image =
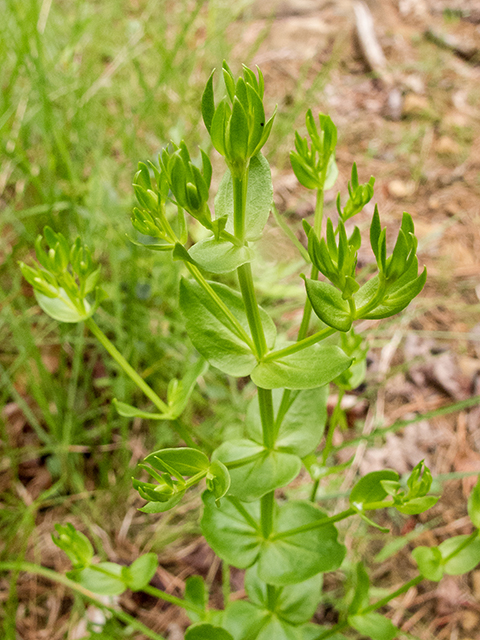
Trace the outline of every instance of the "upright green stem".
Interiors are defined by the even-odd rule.
[[[266,354],[267,348],[263,326],[261,322],[259,308],[257,303],[250,264],[246,263],[237,269],[239,283],[251,333],[259,359]],[[245,216],[246,196],[248,180],[248,169],[241,179],[233,176],[234,216],[234,224],[235,236],[244,242],[245,235]],[[271,449],[274,445],[274,434],[275,428],[272,395],[271,390],[258,388],[258,395],[264,446]],[[273,529],[274,507],[275,503],[274,490],[261,497],[261,520],[260,524],[263,536],[268,539]]]
[[[239,282],[246,311],[248,321],[257,354],[259,358],[266,354],[267,348],[263,327],[261,323],[259,308],[256,299],[251,268],[250,264],[246,263],[238,268],[237,271]]]
[[[275,443],[274,440],[274,416],[272,395],[272,391],[258,387],[258,397],[263,436],[263,443],[266,448],[273,448]]]
[[[241,179],[232,174],[234,206],[234,234],[240,241],[244,242],[245,236],[245,217],[246,195],[248,180],[248,168]]]
[[[275,504],[274,491],[270,491],[261,498],[261,523],[262,533],[265,539],[269,538],[272,532],[273,528],[274,510]]]

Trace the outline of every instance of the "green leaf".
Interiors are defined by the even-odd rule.
[[[206,127],[208,132],[210,133],[211,126],[213,117],[215,112],[214,96],[213,87],[213,78],[214,72],[213,70],[206,84],[204,92],[203,92],[201,105],[202,111],[202,116]]]
[[[313,309],[317,316],[327,325],[343,332],[349,331],[352,324],[352,319],[349,305],[347,301],[342,298],[342,294],[336,287],[321,281],[306,278],[305,282],[307,294]]]
[[[254,252],[249,247],[245,246],[238,247],[234,245],[229,241],[222,240],[218,241],[214,238],[207,238],[197,243],[190,249],[189,253],[192,259],[202,268],[214,274],[220,274],[229,273],[246,263],[251,262],[254,256]]]
[[[246,240],[253,241],[259,238],[267,221],[273,200],[273,190],[269,162],[259,153],[250,160],[247,191],[245,220]],[[230,171],[228,169],[220,184],[215,200],[215,218],[228,215],[228,220],[226,228],[230,233],[234,232],[233,182]]]
[[[185,636],[185,640],[234,640],[233,636],[221,627],[214,626],[208,623],[199,623],[191,626],[186,630]]]
[[[290,159],[293,171],[299,182],[308,189],[316,189],[321,188],[321,183],[317,172],[314,172],[304,159],[296,151],[290,151]]]
[[[273,615],[262,628],[256,640],[302,640],[302,632],[298,627],[291,625],[274,615]]]
[[[325,519],[328,515],[308,502],[293,501],[275,509],[273,534],[268,540],[264,540],[259,526],[260,510],[258,502],[242,503],[234,498],[226,499],[218,509],[211,494],[204,492],[203,499],[205,508],[201,523],[203,533],[207,542],[218,556],[229,564],[239,568],[247,568],[258,561],[259,578],[270,585],[281,586],[302,582],[319,573],[337,569],[342,563],[345,553],[345,547],[337,542],[337,530],[333,524],[329,524],[309,530],[276,539],[275,535],[284,532]]]
[[[448,556],[456,551],[469,537],[467,534],[450,538],[441,543],[438,548],[444,560],[444,570],[447,575],[460,575],[468,572],[474,569],[480,562],[480,538],[473,539],[467,546],[447,560],[445,560]]]
[[[122,594],[127,588],[122,578],[122,566],[111,562],[104,562],[82,569],[76,569],[67,573],[66,576],[94,593],[99,594],[104,596],[109,595],[113,596]]]
[[[126,585],[133,591],[139,591],[149,584],[150,581],[154,576],[158,566],[158,559],[156,553],[147,553],[138,558],[128,567],[122,567],[122,578]]]
[[[226,127],[231,111],[225,99],[220,102],[215,110],[211,123],[210,131],[209,132],[211,137],[212,143],[215,148],[221,155],[225,156],[226,152],[225,135]]]
[[[268,389],[283,387],[290,389],[309,389],[322,386],[331,381],[351,365],[352,361],[340,348],[330,345],[315,344],[307,348],[277,360],[267,360],[258,364],[251,373],[252,381],[258,386]]]
[[[230,632],[236,640],[303,640],[303,636],[301,628],[290,624],[276,615],[263,608],[246,601],[238,601],[229,605],[224,616],[223,624]],[[319,627],[317,625],[317,636]]]
[[[186,609],[186,612],[192,622],[198,622],[205,619],[206,609],[208,602],[208,593],[203,578],[198,575],[188,577],[185,583],[185,589],[184,598],[186,602],[194,605],[204,611],[204,615],[201,615],[193,611]]]
[[[170,469],[176,472],[176,477],[181,476],[192,476],[209,468],[209,458],[202,452],[197,449],[182,447],[178,448],[169,448],[156,451],[150,454],[144,460],[157,470],[170,472]]]
[[[90,305],[86,299],[82,300],[86,310],[82,314],[71,301],[66,292],[63,288],[59,288],[57,297],[49,297],[34,289],[35,296],[39,305],[44,312],[52,318],[59,321],[69,323],[76,323],[87,319],[92,316],[96,309]]]
[[[321,527],[277,539],[272,538],[263,542],[258,562],[258,571],[260,579],[276,586],[282,586],[302,582],[319,573],[335,570],[340,566],[344,558],[346,550],[344,546],[337,541],[337,531],[333,523]],[[292,501],[280,507],[277,506],[274,521],[274,534],[284,532],[301,526],[310,524],[327,517],[326,513],[307,502],[297,501]]]
[[[384,297],[383,301],[372,310],[360,316],[363,318],[368,319],[381,319],[389,317],[401,311],[420,293],[426,281],[426,268],[418,277],[418,262],[416,257],[407,271],[395,282],[390,285],[387,290],[387,297]],[[360,288],[354,296],[354,299],[357,309],[360,309],[374,298],[379,286],[379,276],[376,275]]]
[[[356,359],[351,366],[336,379],[334,381],[335,384],[340,387],[347,390],[353,390],[359,387],[364,382],[367,368],[366,357],[362,356],[357,357],[353,354]]]
[[[246,161],[248,157],[248,148],[249,124],[245,110],[236,95],[233,100],[232,114],[229,125],[229,132],[228,159],[231,161]]]
[[[231,481],[230,475],[228,470],[223,463],[215,459],[210,465],[206,477],[207,489],[213,493],[217,502],[226,495],[230,487]]]
[[[402,513],[412,515],[422,513],[434,506],[438,501],[440,497],[434,496],[427,496],[423,497],[414,498],[403,504],[399,505],[396,504],[394,505],[397,510]]]
[[[475,527],[480,528],[480,477],[469,497],[468,504],[468,513],[471,520]]]
[[[350,504],[360,510],[364,510],[364,505],[381,501],[387,497],[387,492],[382,485],[382,481],[398,481],[399,475],[395,471],[389,470],[371,472],[362,478],[353,488],[350,495]]]
[[[210,363],[229,375],[236,376],[248,376],[255,367],[257,360],[248,345],[239,335],[222,310],[204,289],[196,283],[182,279],[180,286],[180,307],[186,319],[187,331],[195,347]],[[224,285],[216,283],[209,283],[215,293],[236,319],[246,334],[250,335],[248,322],[243,301],[241,295]],[[268,346],[271,347],[274,343],[276,335],[275,325],[266,312],[260,308],[260,315]]]
[[[276,450],[294,454],[302,458],[315,450],[322,438],[327,418],[328,385],[313,389],[291,392],[288,404],[282,410],[282,415],[278,415],[284,392],[279,389],[273,389],[273,403],[278,434],[275,444]],[[248,433],[252,439],[259,443],[263,442],[261,419],[257,397],[253,398],[247,409],[246,420],[246,426]]]
[[[391,620],[379,614],[371,612],[373,613],[360,614],[349,616],[348,619],[349,626],[351,626],[361,634],[369,637],[373,640],[393,640],[399,632],[399,629],[393,624]]]
[[[169,412],[173,419],[174,419],[183,413],[199,377],[203,375],[208,369],[208,363],[201,356],[195,363],[188,368],[185,374],[178,384],[174,398],[168,396]]]
[[[339,171],[334,156],[332,155],[329,160],[325,177],[324,190],[328,190],[333,187],[337,179]]]
[[[152,413],[145,411],[140,410],[133,406],[119,401],[115,398],[113,401],[113,405],[120,416],[127,417],[131,418],[138,417],[145,419],[156,420],[168,420],[173,419],[169,413],[162,414],[158,413]]]
[[[257,640],[258,635],[270,617],[270,613],[247,601],[239,600],[229,604],[225,611],[222,624],[232,635],[237,640]]]
[[[260,517],[260,506],[258,502],[250,503],[238,503],[229,498],[222,501],[220,507],[216,506],[214,496],[208,491],[203,494],[204,510],[201,522],[201,528],[207,542],[221,559],[235,567],[244,569],[252,565],[259,555],[262,538],[258,524]]]
[[[179,503],[184,495],[185,491],[177,491],[171,498],[164,502],[157,502],[155,501],[149,502],[138,510],[144,513],[151,514],[163,513],[171,509]]]
[[[276,588],[275,604],[273,610],[278,616],[290,623],[296,625],[310,620],[314,614],[320,601],[323,581],[323,574],[318,574],[303,582]],[[258,564],[248,569],[245,575],[245,588],[248,596],[253,603],[266,610],[270,607],[267,592],[267,585],[258,577]]]
[[[56,524],[55,529],[59,536],[52,535],[52,542],[65,552],[74,567],[79,566],[85,566],[90,564],[94,555],[94,551],[92,545],[87,537],[81,532],[76,530],[70,522],[65,525]]]
[[[428,580],[438,582],[442,579],[444,572],[441,551],[436,547],[430,547],[419,546],[412,551],[412,555],[417,563],[420,573]]]
[[[301,461],[298,456],[273,450],[269,450],[251,440],[244,439],[224,442],[214,453],[212,458],[225,464],[252,458],[251,461],[241,466],[232,467],[228,465],[231,482],[229,493],[247,502],[258,499],[270,491],[287,485],[299,474],[301,467]]]

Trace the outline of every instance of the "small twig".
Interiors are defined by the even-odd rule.
[[[356,32],[362,55],[369,68],[387,85],[392,85],[392,78],[387,68],[387,62],[385,56],[376,36],[373,17],[367,5],[362,1],[356,1],[353,6],[355,15]]]
[[[469,62],[480,63],[480,49],[471,42],[460,40],[456,37],[454,35],[442,33],[429,27],[425,32],[425,37],[438,46],[450,50],[460,57]]]

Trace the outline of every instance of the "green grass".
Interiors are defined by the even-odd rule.
[[[2,90],[0,94],[0,143],[4,160],[0,173],[0,380],[0,407],[17,405],[27,424],[14,434],[11,419],[4,413],[0,425],[3,454],[2,472],[10,479],[0,510],[0,559],[22,559],[28,550],[31,558],[40,541],[36,531],[44,510],[52,507],[63,518],[74,517],[104,526],[109,534],[119,527],[125,514],[136,459],[132,459],[132,423],[116,414],[109,402],[114,397],[148,409],[148,402],[82,326],[59,325],[40,312],[30,290],[21,277],[17,260],[31,261],[33,242],[46,223],[72,239],[79,233],[102,266],[102,281],[108,297],[95,319],[140,375],[164,398],[169,379],[181,375],[192,353],[177,310],[173,305],[180,269],[171,267],[161,254],[149,253],[132,245],[124,235],[130,231],[129,213],[133,204],[132,179],[138,160],[154,159],[171,138],[178,143],[183,137],[192,149],[207,138],[197,105],[207,76],[230,54],[231,44],[224,31],[242,8],[217,0],[140,0],[137,4],[124,0],[51,2],[47,0],[4,0],[0,25]],[[206,438],[218,442],[221,423],[235,424],[234,407],[225,403],[227,391],[223,377],[208,373],[209,401],[197,388],[192,408],[182,418],[200,427]],[[141,444],[149,449],[176,444],[180,440],[168,424],[143,423],[140,435]],[[17,597],[13,579],[8,600],[0,606],[0,615],[6,638],[14,638]],[[52,487],[38,491],[31,488],[25,475],[26,462],[47,467],[52,479]],[[155,535],[157,548],[178,533]],[[215,417],[210,405],[226,405]],[[69,497],[85,493],[86,498],[70,501]]]

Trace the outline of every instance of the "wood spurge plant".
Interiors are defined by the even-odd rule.
[[[201,100],[203,119],[215,150],[222,156],[227,167],[211,205],[212,164],[205,150],[197,159],[184,143],[163,148],[157,164],[140,162],[133,184],[138,205],[133,211],[134,242],[150,250],[166,252],[185,266],[179,289],[179,303],[189,338],[200,355],[181,380],[171,380],[164,400],[153,391],[103,333],[92,317],[104,298],[89,250],[77,239],[71,246],[62,234],[45,228],[46,251],[40,237],[35,246],[40,267],[21,265],[24,276],[33,287],[40,307],[53,318],[63,322],[83,322],[151,401],[157,412],[145,412],[116,399],[115,406],[121,416],[170,421],[187,446],[152,451],[138,468],[132,484],[146,503],[140,510],[152,516],[175,508],[192,488],[204,482],[201,528],[206,541],[224,564],[224,609],[209,608],[207,588],[200,575],[187,579],[184,598],[176,598],[149,585],[157,567],[157,555],[148,552],[127,568],[110,562],[95,562],[91,542],[71,525],[57,526],[53,541],[68,555],[73,567],[65,579],[95,594],[116,595],[128,589],[141,590],[184,608],[192,623],[185,635],[186,640],[302,640],[341,639],[348,628],[375,640],[392,640],[400,631],[377,610],[423,579],[439,581],[444,574],[456,575],[469,571],[480,562],[480,483],[472,492],[468,507],[474,533],[455,537],[433,548],[417,547],[413,552],[419,575],[379,601],[370,601],[370,581],[364,563],[352,564],[336,524],[351,517],[383,530],[371,514],[390,507],[403,514],[420,514],[434,505],[439,497],[429,495],[433,476],[421,461],[406,479],[391,470],[375,471],[359,479],[350,494],[348,507],[330,514],[317,507],[316,496],[321,478],[343,469],[332,461],[333,431],[344,419],[340,403],[344,392],[357,388],[365,378],[367,349],[365,339],[354,330],[356,321],[388,318],[402,311],[421,292],[426,280],[426,269],[419,273],[413,218],[405,212],[391,255],[377,206],[370,223],[369,240],[377,271],[367,279],[357,271],[357,257],[363,237],[358,227],[349,222],[374,198],[374,178],[361,185],[354,163],[346,203],[338,194],[335,219],[323,220],[324,191],[333,187],[338,173],[335,158],[337,131],[329,115],[306,113],[307,138],[296,132],[290,164],[301,185],[317,193],[313,224],[304,223],[308,253],[291,232],[290,236],[308,263],[309,275],[302,275],[307,293],[297,341],[286,342],[266,310],[259,306],[252,271],[255,249],[272,209],[273,193],[270,167],[262,152],[274,124],[275,112],[268,119],[263,107],[264,83],[262,73],[245,67],[237,80],[225,62],[222,71],[227,96],[216,103],[212,72]],[[245,415],[245,437],[224,442],[212,452],[198,443],[194,432],[180,420],[197,380],[209,365],[232,377],[249,377],[257,389]],[[339,570],[348,573],[351,586],[338,604],[338,624],[324,628],[310,622],[322,598],[322,574]],[[312,477],[311,501],[288,499],[279,491],[296,479],[304,467]],[[246,600],[229,600],[229,566],[245,569]],[[325,430],[330,383],[338,387],[338,403]],[[192,245],[188,215],[207,230],[201,240]],[[124,614],[122,618],[151,638],[161,638]],[[318,317],[320,329],[311,333],[312,312]],[[237,288],[226,285],[236,275]]]

